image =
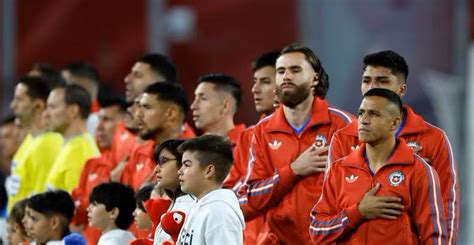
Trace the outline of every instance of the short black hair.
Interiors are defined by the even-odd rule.
[[[53,191],[49,191],[37,194],[29,198],[28,197],[27,207],[46,216],[47,217],[51,217],[55,215],[59,215],[62,219],[62,238],[70,233],[68,225],[70,221],[73,217],[75,208],[74,202],[68,192],[61,190],[55,190]]]
[[[32,76],[22,76],[19,80],[18,84],[22,84],[28,88],[27,95],[32,99],[39,99],[45,102],[47,101],[48,96],[52,89],[52,87],[50,83],[42,77]]]
[[[319,79],[318,84],[314,87],[314,91],[313,95],[323,99],[325,98],[329,89],[329,77],[324,68],[320,60],[310,48],[303,46],[299,44],[291,44],[285,47],[284,47],[279,56],[289,53],[293,53],[298,52],[304,54],[306,59],[311,65],[315,72],[318,73]]]
[[[363,63],[364,65],[363,69],[365,70],[367,66],[372,66],[376,67],[380,66],[384,67],[389,68],[394,75],[402,75],[405,83],[406,83],[409,72],[408,66],[405,60],[402,56],[395,52],[391,50],[382,51],[370,54],[364,57]]]
[[[134,190],[130,187],[120,183],[116,182],[108,182],[96,186],[92,191],[89,197],[89,203],[103,204],[108,212],[115,208],[119,208],[119,214],[114,223],[121,229],[127,230],[133,220],[133,213],[135,209],[136,205],[135,198],[135,194]]]
[[[40,72],[40,76],[51,84],[51,88],[53,88],[60,85],[64,83],[59,70],[54,67],[53,65],[46,63],[35,63],[33,66],[33,70],[37,70]]]
[[[199,77],[198,82],[201,83],[206,82],[214,84],[217,91],[220,91],[228,93],[232,95],[236,102],[236,107],[237,107],[241,104],[242,96],[242,92],[240,84],[240,82],[233,77],[229,75],[221,73],[212,73]]]
[[[150,199],[151,194],[154,188],[154,184],[150,183],[152,184],[147,184],[143,186],[137,191],[135,196],[136,202],[137,207],[144,212],[147,213],[146,209],[144,208],[143,203]]]
[[[252,68],[253,72],[255,72],[260,69],[267,66],[275,67],[275,64],[277,59],[280,55],[280,51],[278,50],[274,50],[276,51],[267,52],[259,55],[252,63]]]
[[[157,82],[147,86],[144,91],[144,93],[148,93],[150,94],[157,95],[157,100],[171,102],[181,107],[185,117],[187,113],[189,108],[189,104],[186,92],[182,86],[178,83],[164,82]]]
[[[169,151],[176,159],[176,163],[179,170],[182,166],[182,154],[178,151],[178,147],[183,143],[186,141],[183,139],[169,139],[156,146],[154,150],[153,157],[154,161],[157,163],[161,154],[162,151],[165,150]],[[165,190],[167,196],[174,200],[178,197],[184,194],[182,191],[180,186],[179,185],[177,189],[173,191]]]
[[[78,105],[80,113],[81,118],[83,119],[87,119],[90,113],[91,109],[91,96],[86,89],[81,86],[74,84],[68,84],[64,86],[65,92],[65,103],[68,105]]]
[[[119,107],[120,112],[125,113],[127,112],[127,109],[128,105],[124,97],[120,96],[110,96],[112,97],[107,97],[99,101],[100,108],[105,108],[115,106]]]
[[[80,77],[86,78],[92,82],[96,85],[98,85],[99,81],[99,74],[97,70],[89,63],[84,61],[74,61],[64,66],[63,70],[65,70],[69,71],[72,75]]]
[[[402,107],[403,105],[399,95],[396,93],[390,90],[381,88],[373,88],[366,92],[363,96],[364,98],[370,96],[377,96],[382,97],[386,99],[396,106],[400,113],[402,112]]]
[[[178,80],[178,76],[176,67],[170,59],[169,57],[162,54],[154,53],[149,53],[151,54],[146,54],[140,57],[135,61],[144,63],[149,64],[151,68],[154,72],[158,73],[163,76],[166,81],[171,82],[177,82]],[[160,81],[155,81],[158,82],[162,82]]]
[[[178,151],[182,154],[186,151],[196,151],[196,159],[198,160],[201,167],[204,168],[211,164],[215,165],[216,173],[216,181],[221,184],[227,176],[232,165],[233,161],[232,144],[225,138],[220,136],[214,135],[205,135],[194,138],[188,139],[182,144],[178,147]]]
[[[7,125],[14,124],[15,122],[15,116],[13,115],[9,115],[5,117],[0,121],[0,127],[6,126]]]

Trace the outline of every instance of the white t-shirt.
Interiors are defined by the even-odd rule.
[[[186,194],[177,198],[171,205],[168,210],[168,212],[171,211],[181,211],[188,215],[193,206],[196,202],[196,198],[190,195]],[[162,228],[160,223],[155,230],[154,239],[154,245],[161,245],[163,241],[171,241],[172,239]]]
[[[114,229],[102,234],[98,242],[98,245],[128,245],[130,241],[134,240],[135,238],[131,232],[125,230],[119,229]]]

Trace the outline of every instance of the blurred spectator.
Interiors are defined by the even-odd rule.
[[[7,220],[8,244],[25,244],[30,239],[27,235],[22,220],[25,214],[25,208],[27,204],[28,200],[24,199],[15,204],[13,207]]]

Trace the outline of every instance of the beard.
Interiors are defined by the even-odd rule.
[[[280,86],[277,86],[276,90],[276,94],[280,102],[281,103],[286,106],[293,109],[294,108],[300,104],[311,95],[311,87],[306,84],[302,84],[300,85],[295,85],[296,87],[294,91],[287,92],[283,92]]]
[[[163,128],[159,127],[157,127],[153,129],[144,130],[140,130],[140,137],[144,140],[154,140],[156,135],[161,134],[159,133],[163,132]]]

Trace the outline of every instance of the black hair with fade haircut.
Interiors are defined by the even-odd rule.
[[[406,83],[409,72],[408,66],[405,60],[402,56],[395,52],[390,50],[382,51],[370,54],[364,57],[363,62],[364,65],[363,70],[368,66],[380,67],[378,66],[389,68],[394,75],[400,75],[403,77],[403,81]]]
[[[103,204],[108,212],[115,208],[119,208],[119,214],[115,221],[116,226],[122,229],[126,230],[131,224],[133,220],[133,211],[136,209],[135,194],[134,190],[130,187],[120,183],[116,182],[111,182],[107,183],[103,183],[95,187],[92,191],[89,197],[89,203],[94,204]]]
[[[27,95],[32,99],[39,99],[45,102],[46,102],[50,92],[51,92],[52,88],[52,84],[42,77],[32,76],[22,76],[19,80],[18,84],[22,84],[28,88]]]
[[[379,88],[373,88],[366,92],[363,96],[364,98],[372,96],[375,96],[382,97],[386,99],[391,103],[395,105],[398,110],[399,113],[401,113],[403,109],[402,108],[403,105],[399,95],[392,91],[387,89]]]
[[[68,105],[78,105],[81,118],[83,119],[87,119],[90,113],[91,109],[91,96],[86,89],[81,86],[74,84],[68,84],[64,86],[63,87],[65,91],[65,103]]]
[[[151,194],[154,188],[154,184],[150,183],[143,186],[137,191],[135,196],[136,202],[136,206],[142,211],[146,213],[148,213],[147,212],[143,204],[145,202],[150,199]]]
[[[126,114],[128,105],[124,97],[120,96],[110,96],[112,97],[107,97],[99,101],[100,108],[105,108],[115,106],[119,107],[119,111]]]
[[[84,61],[75,61],[73,62],[68,64],[64,66],[63,70],[65,70],[69,71],[72,75],[89,79],[92,82],[96,85],[98,85],[99,81],[99,75],[97,70],[90,64]]]
[[[150,65],[152,71],[156,72],[163,76],[166,81],[171,82],[178,82],[178,76],[176,67],[170,59],[170,58],[164,55],[155,53],[150,53],[152,54],[146,54],[140,57],[135,61],[145,63]],[[158,82],[162,82],[160,81],[155,81]]]
[[[157,82],[147,86],[143,92],[150,94],[157,95],[157,100],[171,102],[181,107],[185,117],[189,108],[189,104],[186,92],[182,86],[178,83],[164,82]]]
[[[329,77],[322,65],[320,60],[310,48],[303,46],[299,44],[291,44],[285,47],[284,47],[279,56],[286,54],[299,52],[304,54],[305,58],[310,64],[316,73],[318,73],[319,80],[318,84],[314,88],[313,95],[323,99],[325,98],[329,89]]]
[[[33,70],[38,70],[40,73],[42,78],[46,80],[50,83],[51,83],[51,88],[53,88],[57,86],[59,86],[64,83],[64,81],[61,76],[60,71],[50,64],[46,63],[35,63],[33,66]]]
[[[29,198],[27,202],[27,207],[33,209],[33,210],[42,214],[49,218],[55,215],[57,215],[61,217],[62,237],[66,236],[70,233],[69,228],[69,223],[74,215],[75,206],[73,201],[71,197],[68,192],[61,190],[57,190],[53,191],[49,191],[37,194]]]
[[[161,154],[163,150],[166,150],[172,154],[176,159],[176,165],[179,170],[182,166],[182,154],[178,151],[178,147],[183,143],[186,141],[183,139],[170,139],[165,141],[160,144],[154,149],[153,158],[156,164],[157,163],[158,163]],[[166,195],[172,199],[172,200],[176,200],[176,198],[183,195],[184,194],[182,191],[180,186],[178,186],[176,190],[166,190],[165,188]]]
[[[215,90],[228,93],[232,95],[236,102],[236,107],[237,107],[241,104],[242,100],[242,92],[240,84],[234,77],[221,73],[212,73],[199,77],[198,82],[201,83],[205,82],[214,84],[215,88]]]
[[[217,183],[222,183],[226,178],[233,163],[233,159],[232,146],[230,142],[223,137],[215,135],[205,135],[194,138],[188,139],[182,144],[178,147],[178,151],[182,154],[186,151],[196,152],[196,158],[199,162],[201,168],[204,168],[211,164],[215,165],[216,179]]]
[[[274,68],[276,63],[276,59],[280,56],[280,51],[278,50],[274,50],[276,51],[267,52],[260,55],[253,61],[251,65],[252,67],[253,72],[255,72],[260,69],[267,66],[270,66]]]

